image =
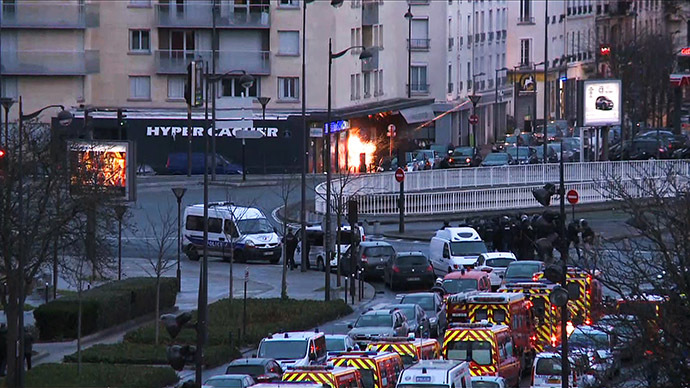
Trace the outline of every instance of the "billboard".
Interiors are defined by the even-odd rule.
[[[92,140],[90,141],[76,141],[68,144],[68,152],[70,171],[70,192],[77,195],[93,193],[94,192],[108,196],[114,199],[135,200],[135,176],[134,169],[136,165],[134,159],[133,143],[126,141],[112,141]]]
[[[621,125],[622,115],[622,85],[620,80],[608,79],[604,80],[588,80],[582,81],[582,94],[581,98],[582,110],[581,126],[598,126]]]

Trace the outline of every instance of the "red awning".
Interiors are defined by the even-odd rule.
[[[684,86],[689,86],[690,84],[690,74],[671,74],[670,76],[670,80],[671,86],[677,87]]]

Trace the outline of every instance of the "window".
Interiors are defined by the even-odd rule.
[[[361,90],[360,86],[361,82],[361,74],[356,74],[355,77],[355,99],[357,99],[357,100],[361,98],[360,90]]]
[[[130,99],[143,100],[150,100],[150,76],[129,76],[130,86]]]
[[[239,81],[239,77],[231,77],[222,79],[221,87],[219,91],[219,97],[258,97],[260,94],[260,78],[256,77],[253,85],[249,88],[243,88]]]
[[[150,30],[130,30],[130,52],[141,52],[150,53]]]
[[[293,8],[299,7],[299,0],[279,0],[279,7],[284,8]]]
[[[278,31],[279,45],[279,55],[290,55],[295,56],[299,55],[300,46],[299,41],[299,31]]]
[[[429,33],[428,27],[429,23],[428,19],[413,19],[411,23],[411,33],[410,48],[414,50],[429,50]]]
[[[529,65],[531,62],[531,39],[521,39],[521,65]]]
[[[174,76],[170,76],[168,79],[168,88],[167,99],[184,99],[185,77]]]
[[[365,72],[363,76],[363,78],[364,98],[366,98],[370,97],[371,93],[371,77],[372,73],[370,72]]]
[[[361,28],[352,28],[351,31],[351,46],[360,46],[362,45],[361,40]],[[353,55],[358,54],[360,50],[356,49],[353,49],[349,52]]]
[[[378,82],[378,92],[379,96],[384,94],[383,89],[383,80],[384,82],[383,75],[383,69],[382,69],[378,71],[379,75]]]
[[[419,66],[415,66],[414,64],[411,68],[411,91],[416,92],[428,92],[427,75],[427,65]]]
[[[352,74],[351,75],[350,93],[350,99],[353,100],[355,99],[355,76],[356,75]]]
[[[151,0],[129,0],[129,6],[132,7],[150,7],[151,5]]]
[[[299,77],[278,77],[278,96],[279,100],[299,100]]]
[[[523,22],[532,20],[531,19],[532,13],[532,0],[520,0],[520,21],[524,21]]]

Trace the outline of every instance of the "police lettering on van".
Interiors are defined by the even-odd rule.
[[[234,254],[234,261],[242,263],[248,260],[266,260],[273,264],[278,263],[281,255],[281,241],[275,230],[262,211],[257,208],[236,206],[227,202],[210,203],[208,211],[208,251],[210,256],[219,256],[227,260]],[[183,244],[186,255],[192,260],[198,260],[203,251],[203,235],[204,223],[203,214],[204,208],[202,204],[188,206],[185,210],[184,217],[184,239]]]

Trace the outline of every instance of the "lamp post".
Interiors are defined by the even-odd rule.
[[[212,182],[216,180],[216,102],[217,94],[215,81],[212,85],[211,93],[213,98],[211,111],[212,121],[211,133],[212,133],[211,141],[212,147],[212,163],[213,169],[211,178]],[[216,20],[217,8],[217,0],[211,0],[212,25],[211,46],[212,50],[211,63],[211,76],[216,77],[216,60],[217,38]],[[208,130],[208,127],[203,130]]]
[[[51,108],[60,108],[61,110],[57,116],[58,121],[61,126],[69,126],[72,122],[74,116],[61,105],[49,105],[29,114],[23,114],[23,101],[21,95],[19,98],[18,143],[17,162],[18,180],[17,197],[18,201],[17,208],[19,217],[18,222],[18,236],[24,236],[24,209],[23,186],[23,122],[37,117],[45,110]],[[25,288],[24,263],[24,244],[21,240],[18,245],[17,264],[17,276],[15,277],[18,287],[17,291],[18,298],[17,303],[20,313],[18,314],[17,327],[17,334],[18,334],[15,351],[15,376],[14,386],[24,386],[24,319],[23,308]]]
[[[118,222],[118,280],[121,280],[122,270],[122,223],[124,215],[127,209],[126,205],[119,204],[114,206],[115,215]]]
[[[10,98],[0,98],[0,104],[3,108],[5,112],[4,119],[5,129],[4,138],[4,142],[0,142],[0,143],[5,144],[9,144],[9,111],[15,101]],[[2,129],[0,125],[0,132]]]
[[[266,107],[269,102],[270,102],[271,98],[269,97],[258,97],[257,99],[260,104],[261,104],[262,108],[262,120],[264,123],[264,130],[266,126],[265,122],[266,118]],[[246,181],[246,173],[244,167],[243,170],[243,181]],[[244,138],[243,141],[243,156],[244,158],[245,149],[244,144],[245,146]],[[265,160],[264,162],[264,170],[265,168]],[[244,161],[243,159],[243,163],[244,165]]]
[[[181,289],[181,250],[181,205],[182,199],[186,192],[186,188],[178,188],[172,188],[172,191],[176,198],[177,202],[177,268],[176,272],[177,278],[177,285],[178,293]]]
[[[472,86],[473,94],[469,96],[472,103],[472,115],[476,117],[476,107],[478,103],[482,96],[475,93],[476,89],[476,77],[480,76],[484,76],[485,74],[484,72],[480,72],[472,75]],[[472,128],[471,133],[468,133],[468,144],[471,146],[476,146],[477,141],[476,138],[476,123],[471,124]]]
[[[359,60],[366,60],[373,56],[371,52],[364,46],[352,46],[339,52],[333,53],[332,48],[332,39],[329,40],[328,75],[327,96],[326,139],[326,208],[325,221],[326,225],[325,230],[326,254],[325,265],[325,300],[330,301],[330,263],[332,254],[331,249],[331,165],[331,113],[332,107],[331,84],[332,66],[333,60],[341,57],[351,50],[361,48],[362,50],[359,56]]]
[[[497,69],[495,71],[495,94],[494,117],[494,142],[496,142],[498,137],[498,124],[497,126],[498,120],[498,84],[499,86],[498,77],[498,73],[504,71],[508,72],[506,71],[510,70],[506,67],[501,67],[503,68]]]
[[[548,51],[548,27],[549,23],[548,6],[549,0],[544,1],[545,10],[544,39],[544,80],[543,119],[543,154],[544,164],[548,163],[547,154],[548,156],[547,131],[547,124],[549,116],[549,95],[548,72],[548,64],[549,60]],[[535,121],[536,119],[536,107],[535,109]]]
[[[407,93],[407,97],[411,99],[411,23],[413,18],[413,14],[411,12],[411,7],[408,3],[408,9],[404,16],[408,21],[408,43],[407,47],[408,55],[408,72]]]
[[[302,59],[301,76],[302,92],[301,111],[303,131],[302,134],[302,149],[301,188],[301,203],[300,214],[301,234],[300,239],[302,242],[306,241],[306,176],[308,167],[309,153],[309,137],[306,116],[306,27],[307,5],[314,0],[303,0],[302,40]],[[301,250],[301,259],[300,270],[306,273],[306,265],[308,258],[307,252],[304,245]]]

